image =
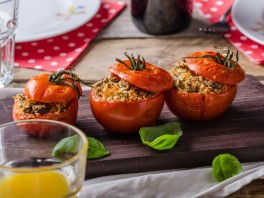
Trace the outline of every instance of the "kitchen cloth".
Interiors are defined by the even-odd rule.
[[[244,172],[238,175],[228,179],[220,183],[215,181],[212,175],[212,167],[207,167],[184,170],[174,170],[159,172],[144,173],[119,175],[102,177],[97,178],[85,181],[79,198],[107,198],[111,197],[118,198],[189,198],[212,198],[225,197],[235,192],[255,179],[264,176],[264,167],[263,163],[242,164]]]
[[[51,72],[60,70],[61,69],[71,69],[72,64],[82,53],[87,47],[95,36],[121,12],[125,8],[126,4],[122,1],[109,2],[107,1],[102,1],[101,5],[98,11],[94,17],[86,23],[80,27],[74,30],[64,34],[50,38],[29,42],[17,43],[15,49],[15,61],[14,66],[21,68],[28,68],[49,71]],[[81,13],[72,13],[72,15],[77,14],[83,14]]]
[[[240,51],[251,61],[257,64],[264,64],[264,46],[253,41],[239,31],[232,21],[232,17],[231,14],[229,18],[228,16],[228,22],[230,26],[231,27],[229,31],[224,34],[224,35],[229,41],[231,43]],[[227,10],[232,4],[234,0],[193,0],[194,4],[194,5],[200,12],[203,15],[212,23],[219,21],[221,17]]]

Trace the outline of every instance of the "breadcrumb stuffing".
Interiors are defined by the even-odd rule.
[[[183,91],[190,92],[205,94],[214,94],[219,93],[224,91],[228,89],[227,85],[222,84],[205,78],[194,73],[190,70],[189,69],[185,61],[181,61],[174,64],[174,67],[170,72],[174,80],[174,84],[175,88],[176,88]]]
[[[93,85],[94,92],[100,99],[108,101],[128,101],[139,100],[154,96],[156,94],[139,88],[132,84],[114,75],[111,75],[101,80]]]
[[[30,100],[23,94],[18,94],[13,97],[18,103],[18,106],[21,112],[32,114],[39,114],[43,115],[46,113],[58,113],[65,112],[68,107],[68,104],[66,103],[61,102],[55,103],[48,103],[38,102],[34,102]]]

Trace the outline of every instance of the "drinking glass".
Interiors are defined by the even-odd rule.
[[[16,27],[17,29],[18,13],[18,0],[0,0],[0,88],[4,87],[10,83],[13,79],[14,55],[15,37]]]
[[[61,198],[78,197],[85,176],[88,142],[87,138],[83,132],[74,126],[61,122],[49,120],[40,120],[34,119],[7,123],[0,126],[0,198]],[[74,153],[65,153],[59,158],[52,156],[53,149],[59,141],[76,137],[76,145]],[[42,134],[37,137],[36,134]]]
[[[192,17],[192,0],[131,0],[131,11],[132,19],[136,27],[143,32],[148,34],[157,35],[161,35],[175,33],[181,31],[185,29],[190,25]]]

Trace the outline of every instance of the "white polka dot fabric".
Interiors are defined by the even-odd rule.
[[[98,12],[92,19],[82,26],[76,29],[65,34],[61,35],[51,38],[35,41],[33,42],[17,43],[15,49],[15,67],[26,68],[49,71],[53,72],[62,69],[69,69],[74,61],[78,58],[87,47],[93,38],[99,33],[102,28],[113,20],[126,6],[124,2],[120,1],[111,2],[103,1],[100,8]]]
[[[236,48],[249,58],[249,60],[257,64],[264,64],[264,46],[253,41],[244,35],[237,29],[232,20],[232,17],[228,17],[228,21],[230,25],[230,31],[224,34],[224,35],[228,41],[229,40],[234,46]],[[212,23],[217,22],[225,12],[231,5],[233,2],[233,0],[194,0],[194,6]]]

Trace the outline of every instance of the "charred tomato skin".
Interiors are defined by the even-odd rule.
[[[122,134],[126,134],[137,133],[141,127],[147,126],[154,125],[159,116],[162,110],[164,103],[164,94],[160,93],[154,96],[139,100],[125,101],[110,101],[102,100],[94,94],[93,90],[92,88],[89,94],[90,102],[90,106],[93,114],[98,123],[102,125],[107,131],[114,133]]]

